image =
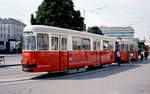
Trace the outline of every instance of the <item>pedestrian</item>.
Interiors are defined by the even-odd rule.
[[[141,56],[141,60],[143,60],[144,54],[144,52],[142,50],[140,56]]]
[[[117,64],[118,64],[119,67],[120,65],[120,60],[121,58],[120,53],[117,49],[115,55],[115,56]]]
[[[144,53],[145,60],[146,59],[147,60],[148,55],[146,50]]]
[[[133,53],[130,53],[130,60],[129,61],[130,65],[131,65],[135,66],[134,65]]]

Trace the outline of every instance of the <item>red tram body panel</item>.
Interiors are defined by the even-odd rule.
[[[101,64],[106,64],[115,62],[115,52],[113,51],[102,51],[101,54]]]
[[[71,69],[83,67],[88,66],[92,66],[96,65],[96,52],[92,51],[91,52],[89,51],[70,51],[69,54],[69,62],[68,66],[69,64],[69,69]]]
[[[121,56],[120,61],[129,61],[129,53],[126,51],[120,51],[120,58]]]
[[[67,51],[60,51],[60,57],[59,55],[60,59],[59,57],[58,59],[60,63],[59,62],[60,66],[59,64],[60,68],[60,71],[67,70],[68,70],[68,66],[69,58],[68,60],[69,56],[69,52]]]
[[[59,52],[54,52],[44,51],[38,52],[40,51],[36,52],[38,51],[31,52],[33,51],[25,51],[23,52],[23,56],[22,63],[27,65],[22,68],[25,70],[29,68],[29,71],[38,72],[53,71],[59,71]],[[29,61],[26,61],[27,60]]]

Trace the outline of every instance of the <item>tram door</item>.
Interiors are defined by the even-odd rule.
[[[59,59],[60,70],[67,70],[68,68],[68,37],[66,36],[59,36],[59,56],[60,54]]]

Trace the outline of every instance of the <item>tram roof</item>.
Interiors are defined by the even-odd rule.
[[[80,31],[67,29],[56,27],[51,26],[37,25],[30,25],[25,27],[24,32],[32,31],[33,32],[37,32],[38,34],[38,32],[42,33],[43,32],[47,33],[62,34],[62,33],[68,35],[73,35],[81,37],[80,36],[90,37],[94,37],[95,38],[100,37],[106,39],[110,39],[115,40],[117,39],[113,37],[109,37],[101,35],[94,34],[86,32],[82,32]]]

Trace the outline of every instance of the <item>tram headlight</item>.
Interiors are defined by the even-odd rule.
[[[27,64],[30,62],[28,61],[30,60],[26,59],[23,61]]]

